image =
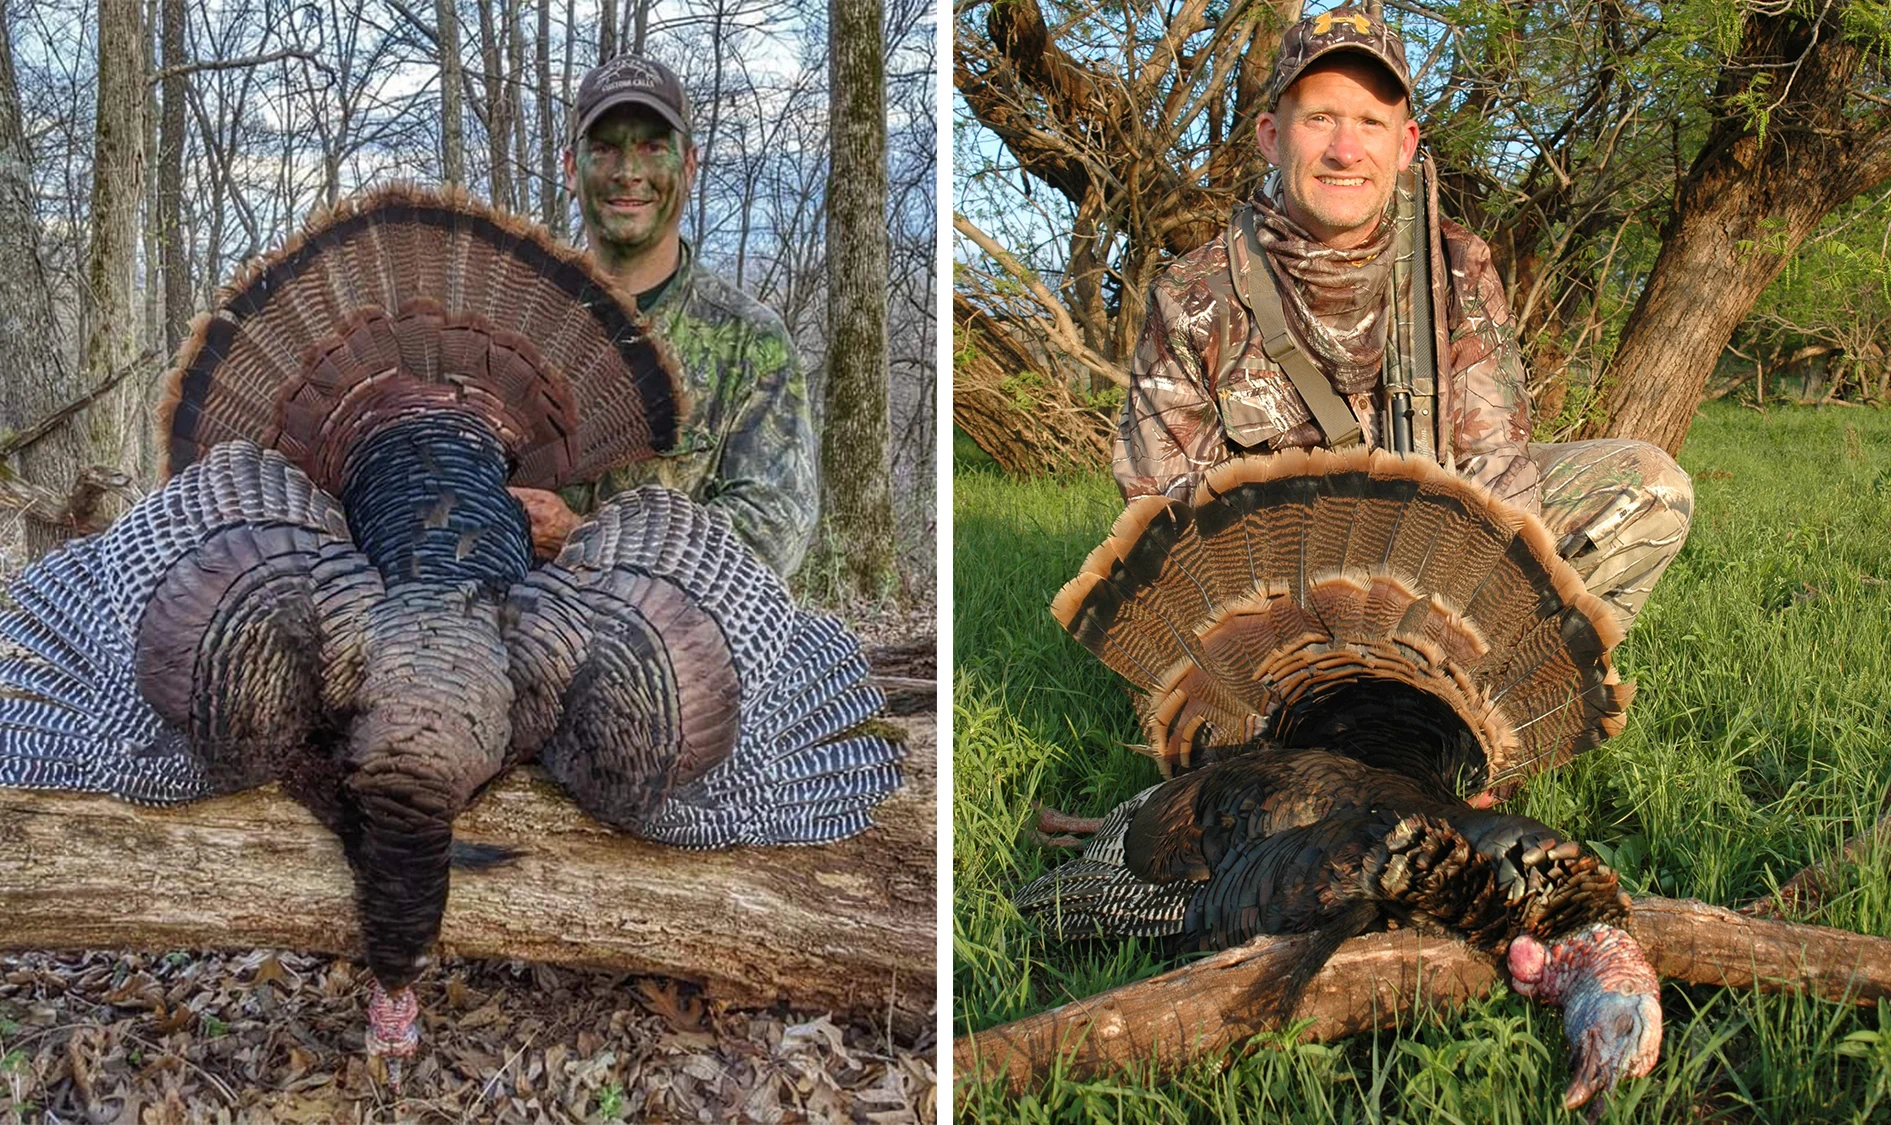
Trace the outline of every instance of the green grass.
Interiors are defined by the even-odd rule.
[[[1754,412],[1715,403],[1696,421],[1680,460],[1696,479],[1693,532],[1616,658],[1641,687],[1624,733],[1561,771],[1531,781],[1520,809],[1587,842],[1615,864],[1629,890],[1737,905],[1762,894],[1878,817],[1891,771],[1891,413],[1860,410]],[[961,462],[955,480],[954,1004],[957,1033],[982,1029],[1157,972],[1168,962],[1147,942],[1057,944],[1017,917],[1006,896],[1058,859],[1027,838],[1036,802],[1096,815],[1157,778],[1154,765],[1125,746],[1139,739],[1125,685],[1056,627],[1045,606],[1103,535],[1121,504],[1106,475],[1018,483],[989,468]],[[1082,1082],[1057,1073],[1023,1098],[962,1085],[957,1100],[964,1119],[1025,1122],[1576,1121],[1559,1107],[1567,1075],[1557,1014],[1503,991],[1456,1014],[1338,1043],[1300,1046],[1267,1036],[1251,1050],[1163,1081],[1130,1072]],[[1663,989],[1668,1031],[1657,1071],[1617,1092],[1606,1121],[1891,1121],[1891,1010],[1671,984]],[[1891,936],[1891,854],[1862,863],[1813,921]]]

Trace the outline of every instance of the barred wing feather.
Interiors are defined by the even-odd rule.
[[[170,804],[244,788],[274,777],[286,755],[300,751],[327,710],[324,697],[346,689],[354,616],[363,599],[378,590],[378,579],[350,543],[337,505],[280,456],[243,443],[227,443],[148,496],[103,534],[62,547],[23,572],[8,590],[13,606],[0,617],[0,633],[15,649],[0,666],[0,785],[110,793],[139,803]]]
[[[515,693],[515,750],[538,758],[592,816],[656,841],[690,847],[824,842],[865,830],[871,808],[900,784],[901,745],[862,725],[882,704],[852,635],[833,618],[795,609],[782,582],[735,537],[725,519],[670,490],[648,487],[614,497],[572,535],[557,561],[528,575],[512,592],[507,636]]]

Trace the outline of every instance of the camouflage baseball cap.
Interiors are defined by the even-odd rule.
[[[649,108],[687,137],[691,134],[690,110],[687,96],[676,74],[660,62],[638,55],[620,55],[587,72],[581,80],[576,99],[573,138],[583,137],[604,113],[617,106],[635,105]]]
[[[1265,90],[1265,105],[1270,112],[1275,108],[1282,93],[1316,60],[1338,51],[1350,51],[1362,53],[1382,64],[1397,80],[1409,100],[1414,93],[1402,42],[1381,18],[1371,15],[1365,7],[1345,3],[1338,8],[1303,19],[1285,32],[1281,41],[1279,54]]]

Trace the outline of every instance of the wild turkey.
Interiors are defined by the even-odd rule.
[[[722,519],[678,493],[651,487],[613,497],[573,534],[555,561],[534,571],[527,522],[507,484],[549,489],[673,445],[682,404],[664,353],[592,265],[539,230],[455,196],[396,187],[341,206],[235,280],[178,354],[160,422],[174,476],[99,536],[66,545],[19,576],[0,633],[22,650],[0,666],[0,785],[104,792],[163,805],[278,781],[340,837],[354,875],[365,957],[373,975],[368,1050],[400,1059],[417,1047],[412,990],[446,905],[454,817],[506,768],[535,757],[591,816],[650,840],[691,848],[830,842],[866,829],[871,809],[899,785],[902,747],[862,725],[881,706],[854,637],[834,618],[802,611]]]
[[[1571,1107],[1654,1065],[1661,1037],[1658,980],[1621,925],[1630,904],[1609,868],[1537,821],[1473,807],[1507,797],[1531,772],[1563,762],[1619,730],[1634,685],[1620,682],[1609,657],[1622,632],[1609,608],[1584,590],[1539,523],[1435,465],[1379,452],[1295,452],[1228,464],[1210,473],[1191,504],[1151,497],[1133,501],[1051,609],[1073,635],[1145,693],[1139,706],[1152,752],[1168,777],[1095,821],[1045,811],[1042,830],[1093,834],[1082,855],[1016,892],[1019,910],[1044,916],[1060,934],[1167,937],[1188,948],[1222,948],[1264,933],[1318,935],[1270,998],[1279,1016],[1290,1014],[1307,982],[1343,940],[1376,925],[1413,925],[1449,931],[1507,961],[1517,990],[1563,1005],[1576,1076],[1565,1097]]]

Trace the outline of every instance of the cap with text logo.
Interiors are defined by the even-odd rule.
[[[1344,5],[1333,10],[1305,18],[1287,30],[1283,36],[1274,69],[1265,88],[1264,105],[1272,112],[1282,93],[1315,61],[1341,51],[1361,53],[1382,64],[1399,83],[1408,99],[1413,96],[1413,87],[1402,41],[1390,29],[1384,20],[1360,6]]]
[[[689,102],[681,83],[674,72],[660,62],[638,55],[620,55],[589,71],[581,80],[576,98],[574,138],[584,136],[603,114],[616,107],[629,105],[647,107],[688,138],[691,132]]]

